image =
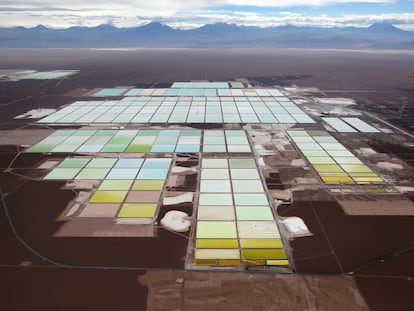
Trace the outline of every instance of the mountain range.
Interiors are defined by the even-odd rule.
[[[144,26],[127,28],[119,28],[106,24],[94,27],[72,27],[65,29],[53,29],[40,25],[33,28],[16,27],[12,28],[0,28],[0,48],[88,48],[143,47],[172,48],[314,48],[365,49],[414,49],[414,31],[405,31],[387,23],[376,23],[366,28],[350,27],[341,28],[299,27],[290,25],[264,28],[221,23],[205,25],[199,28],[186,30],[175,29],[157,22],[152,22]]]

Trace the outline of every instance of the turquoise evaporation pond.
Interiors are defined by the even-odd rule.
[[[80,180],[96,180],[100,179],[115,180],[132,180],[136,179],[153,180],[161,180],[166,178],[171,164],[172,158],[124,158],[120,159],[114,158],[103,158],[76,157],[72,158],[68,158],[60,162],[57,167],[47,174],[43,179],[50,180],[69,180],[73,179]]]
[[[171,90],[177,93],[172,96],[141,96],[148,90],[144,89],[128,90],[124,91],[139,93],[138,97],[134,98],[130,97],[117,101],[78,101],[38,121],[40,123],[135,123],[231,123],[235,122],[256,123],[314,123],[314,120],[292,102],[282,97],[273,97],[272,90],[258,90],[237,89],[242,93],[240,97],[232,95],[237,90],[229,89],[167,89],[165,95],[170,95]],[[121,96],[121,89],[103,89],[94,96]],[[220,96],[211,96],[213,91],[218,91]],[[176,96],[188,97],[185,101]],[[158,89],[150,89],[155,94]]]
[[[105,88],[107,89],[103,89],[93,94],[93,96],[97,97],[110,96],[121,96],[123,93],[127,91],[127,89],[125,88]]]
[[[199,152],[202,132],[198,130],[137,130],[132,131],[128,130],[91,131],[87,130],[73,131],[58,131],[25,151],[30,152],[84,152],[88,153],[103,152],[180,152]]]
[[[55,71],[37,72],[29,74],[20,76],[17,78],[22,79],[33,79],[37,80],[50,79],[56,79],[65,77],[74,73],[74,71],[60,71],[59,70]]]
[[[343,118],[341,119],[354,127],[361,132],[368,133],[379,133],[380,131],[359,118],[353,117],[346,117],[348,118]]]

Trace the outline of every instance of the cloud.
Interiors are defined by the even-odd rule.
[[[87,1],[81,0],[73,0],[69,1],[65,0],[18,0],[14,1],[4,1],[0,6],[0,10],[4,7],[19,9],[35,9],[41,7],[45,7],[59,9],[66,9],[70,10],[76,7],[76,10],[85,9],[93,10],[97,11],[111,9],[118,10],[159,11],[180,11],[225,6],[242,6],[263,7],[276,8],[283,7],[306,6],[321,6],[334,4],[355,3],[394,3],[398,0],[277,0],[279,1],[271,0],[155,0],[147,1],[125,0],[91,0]]]
[[[140,25],[153,21],[160,21],[173,27],[185,29],[198,27],[208,23],[232,23],[240,25],[264,27],[286,25],[330,27],[367,26],[375,22],[389,22],[406,29],[414,29],[414,13],[354,14],[332,16],[321,14],[316,16],[291,12],[285,7],[300,6],[323,6],[327,4],[362,3],[370,3],[389,4],[397,1],[391,0],[259,0],[254,1],[244,0],[151,0],[147,1],[125,0],[68,0],[17,0],[3,2],[0,6],[0,26],[34,26],[38,24],[44,24],[50,27],[63,28],[73,26],[94,26],[105,23],[110,23],[120,27],[131,27]],[[262,10],[263,14],[256,11],[238,10],[238,6],[249,6],[281,8],[269,11]]]

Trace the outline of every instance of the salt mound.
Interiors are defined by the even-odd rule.
[[[376,164],[375,165],[380,168],[392,170],[393,169],[399,169],[399,170],[403,169],[403,166],[399,164],[387,162],[379,162]]]
[[[161,220],[161,225],[168,229],[169,230],[179,232],[184,232],[188,231],[191,225],[191,222],[189,218],[188,214],[185,213],[180,211],[174,211],[174,210],[166,213],[164,217]]]
[[[293,159],[290,164],[292,166],[297,167],[301,167],[306,166],[306,162],[302,159]]]
[[[298,217],[290,217],[286,218],[281,221],[282,223],[285,227],[288,232],[290,237],[294,238],[295,237],[300,237],[309,236],[313,235],[309,230],[308,228],[302,219]]]

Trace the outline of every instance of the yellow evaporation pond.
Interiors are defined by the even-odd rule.
[[[122,203],[127,193],[127,191],[98,191],[94,193],[94,194],[89,201],[89,202],[94,203]]]
[[[371,173],[373,171],[370,168],[365,165],[353,165],[343,164],[345,165],[341,165],[343,169],[347,172],[356,172],[360,173],[365,172]]]
[[[268,265],[281,266],[285,266],[289,265],[289,261],[287,260],[267,260],[266,263]]]
[[[217,248],[215,249],[224,248],[237,248],[239,247],[238,242],[238,240],[234,239],[197,239],[196,242],[196,248]]]
[[[265,240],[267,239],[261,240],[255,240],[251,239],[253,240],[240,240],[241,247],[244,248],[283,248],[282,240],[278,239],[271,239]]]
[[[319,175],[323,177],[349,177],[349,175],[348,174],[344,172],[340,173],[323,173],[319,172]]]
[[[307,157],[308,161],[312,164],[336,164],[336,162],[330,157]]]
[[[131,204],[127,203],[122,206],[122,207],[118,215],[119,218],[150,218],[154,217],[157,205],[155,204]]]
[[[243,249],[242,252],[242,257],[245,259],[287,259],[286,254],[283,249],[256,249],[258,250]]]
[[[382,182],[384,181],[380,178],[378,177],[374,178],[376,177],[366,177],[368,178],[361,177],[357,177],[353,179],[355,180],[354,181],[358,183],[363,183],[378,182]]]
[[[244,260],[242,261],[245,266],[262,266],[266,265],[266,260],[260,259],[251,260],[253,259],[247,259],[249,260]]]
[[[353,179],[349,177],[331,177],[326,176],[322,177],[322,180],[327,183],[338,183],[342,182],[346,183],[349,182],[353,183]]]
[[[138,180],[136,181],[135,181],[132,187],[132,190],[162,190],[164,185],[164,180]]]
[[[240,254],[238,249],[196,249],[195,252],[195,259],[197,260],[201,259],[203,260],[210,259],[208,260],[217,259],[238,259],[240,258]]]
[[[236,259],[233,260],[229,259],[231,260],[225,259],[223,260],[218,260],[218,263],[217,264],[221,266],[238,265],[242,264],[241,263],[241,261]]]
[[[363,164],[358,158],[354,157],[336,157],[334,158],[336,162],[342,165],[345,164],[354,164],[361,165]]]
[[[218,263],[218,261],[216,260],[210,260],[196,259],[195,262],[196,265],[217,265]]]
[[[375,178],[379,177],[373,172],[363,172],[361,173],[357,172],[353,172],[348,174],[353,177],[377,177]]]
[[[318,164],[314,164],[313,166],[316,171],[321,172],[332,173],[343,172],[343,171],[339,165],[330,165]]]

